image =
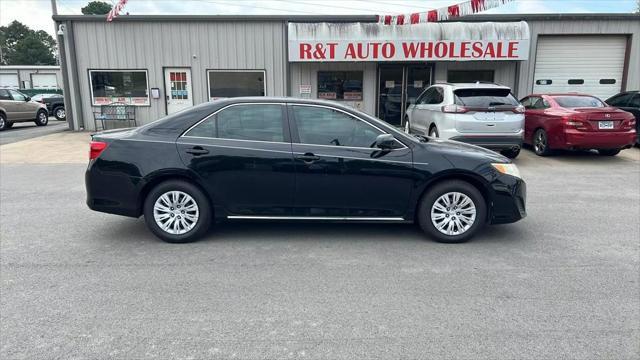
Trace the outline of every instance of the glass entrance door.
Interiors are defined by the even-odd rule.
[[[431,66],[420,64],[410,64],[406,65],[381,65],[379,68],[379,84],[378,117],[391,124],[398,127],[403,126],[404,122],[406,108],[411,104],[415,102],[416,98],[431,84]]]

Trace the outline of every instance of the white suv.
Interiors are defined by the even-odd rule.
[[[438,138],[456,140],[481,146],[495,150],[510,158],[515,158],[519,153],[522,145],[524,132],[524,108],[512,94],[509,87],[494,84],[480,83],[460,83],[456,84],[445,83],[434,85],[428,88],[417,98],[416,103],[409,106],[406,112],[405,123],[405,131],[409,133],[416,133]]]

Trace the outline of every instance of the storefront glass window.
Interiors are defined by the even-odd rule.
[[[356,101],[362,101],[363,97],[363,72],[359,71],[318,71],[318,98],[321,99],[337,100]]]
[[[111,70],[90,70],[90,78],[92,94],[92,105],[104,105],[112,103],[122,103],[134,105],[149,105],[147,74],[146,70],[117,71]]]
[[[208,70],[209,94],[209,99],[213,100],[221,98],[247,96],[266,96],[265,79],[265,70],[222,71],[214,70]]]
[[[447,74],[447,82],[454,83],[462,83],[485,82],[494,82],[494,70],[449,70]]]

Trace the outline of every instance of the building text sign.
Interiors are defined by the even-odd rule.
[[[522,22],[453,22],[423,23],[406,26],[388,26],[375,23],[288,23],[288,60],[292,62],[348,62],[423,61],[484,61],[529,60],[530,36],[528,23]]]
[[[368,61],[376,62],[391,61],[449,61],[498,60],[527,60],[529,53],[529,40],[514,40],[466,41],[462,40],[408,41],[399,40],[387,41],[317,41],[289,40],[289,61],[296,62],[333,62]]]

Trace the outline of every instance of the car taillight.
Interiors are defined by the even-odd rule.
[[[524,106],[523,105],[519,105],[512,110],[515,113],[525,113],[525,109],[526,110]]]
[[[100,156],[101,153],[107,148],[108,144],[109,143],[97,141],[91,141],[90,144],[89,159],[91,160],[95,159]]]
[[[586,128],[585,123],[582,121],[574,118],[570,118],[566,117],[564,119],[565,121],[565,125],[568,127],[572,127],[581,130],[585,130]]]
[[[635,118],[631,118],[630,120],[623,122],[622,129],[625,130],[630,130],[635,129],[636,122]]]
[[[448,105],[442,106],[442,112],[447,113],[465,113],[469,110],[463,106],[452,104],[454,105]]]

